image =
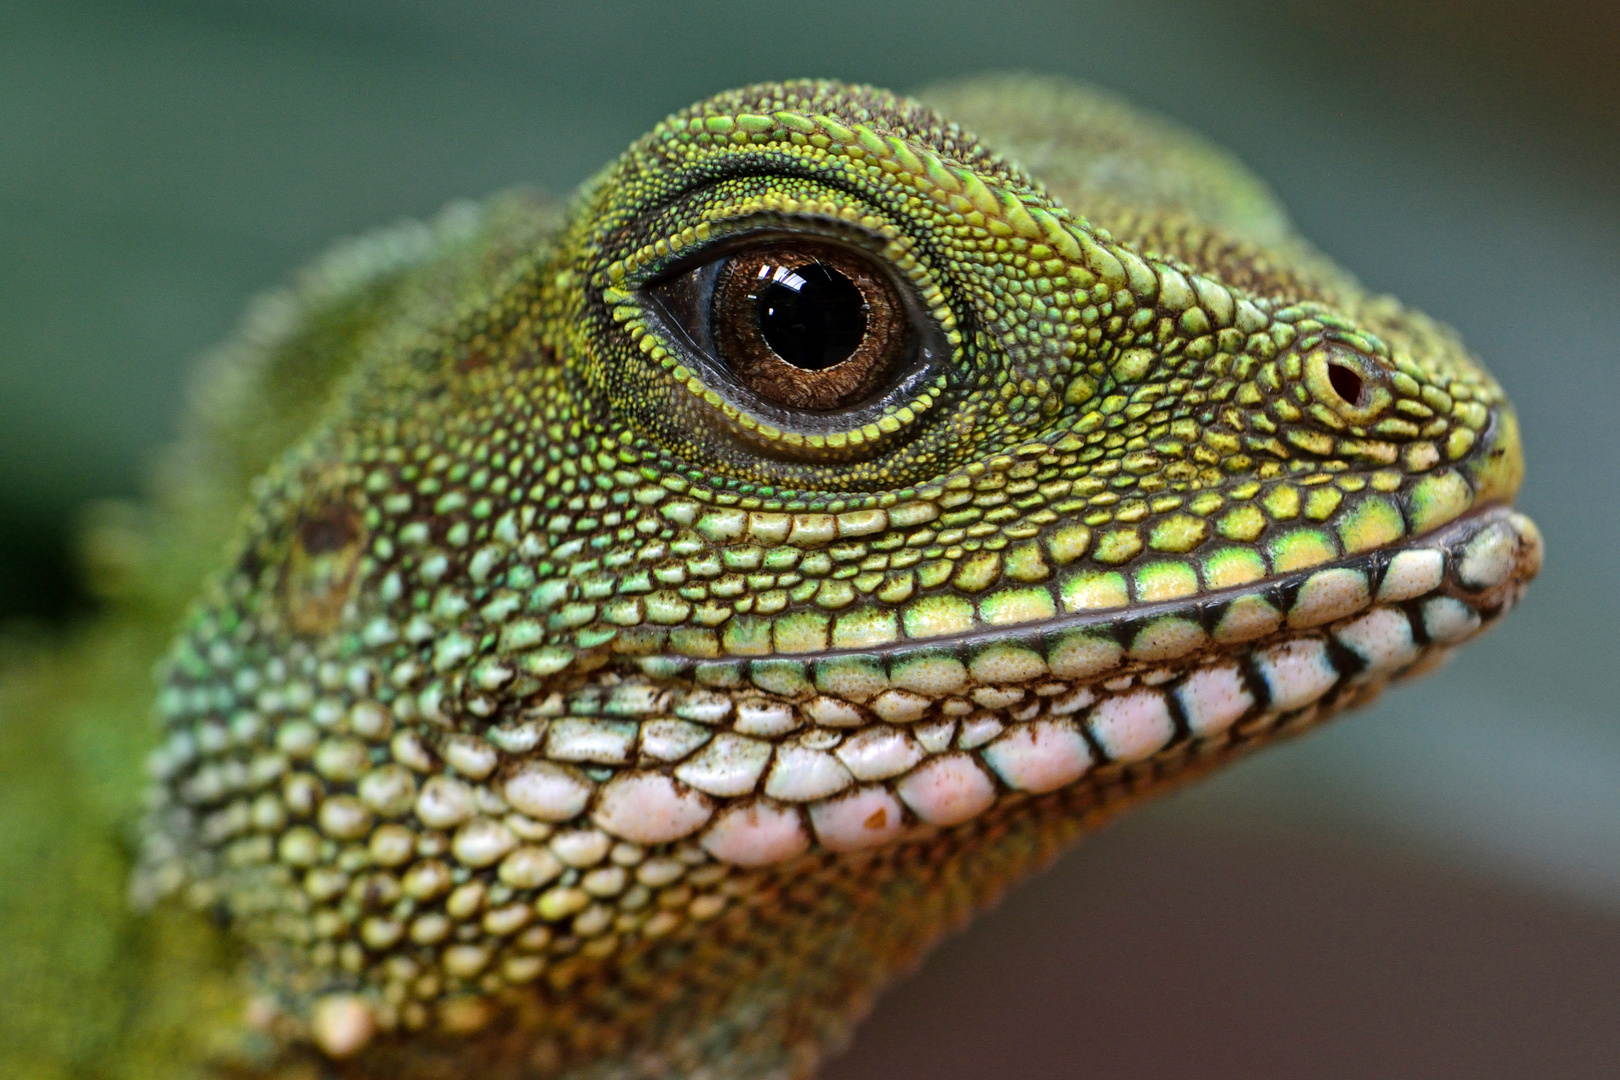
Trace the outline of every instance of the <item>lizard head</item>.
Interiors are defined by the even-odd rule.
[[[1111,235],[958,127],[914,102],[832,83],[790,83],[723,94],[666,120],[581,191],[566,223],[439,324],[380,344],[323,422],[262,482],[239,560],[178,643],[163,699],[171,734],[154,761],[161,783],[146,876],[226,908],[266,956],[263,984],[289,1031],[349,1054],[378,1026],[399,1032],[546,1029],[545,1015],[570,1016],[561,1061],[587,1036],[646,1031],[659,996],[642,970],[696,947],[689,1013],[705,1024],[734,1007],[760,950],[725,935],[770,926],[794,980],[821,966],[845,981],[797,994],[830,1016],[963,914],[1112,803],[1365,698],[1507,610],[1540,558],[1533,525],[1507,509],[1522,472],[1515,422],[1499,387],[1445,329],[1325,273],[1301,249],[1268,254],[1207,226]],[[391,1044],[389,1070],[427,1061],[426,1036]],[[878,936],[839,937],[848,918]]]
[[[910,610],[920,630],[935,626],[925,579],[977,598],[960,629],[983,622],[982,602],[1001,589],[1047,581],[1054,612],[1065,600],[1055,569],[1082,561],[1137,599],[1123,566],[1222,588],[1304,568],[1433,530],[1477,505],[1509,500],[1523,471],[1514,420],[1499,387],[1445,330],[1384,300],[1334,305],[1295,283],[1222,282],[1218,271],[1119,242],[1057,203],[1037,182],[940,117],[902,100],[817,83],[725,94],[664,122],[586,193],[542,288],[542,343],[580,378],[581,415],[661,456],[659,468],[712,491],[714,541],[783,541],[746,514],[857,514],[825,534],[876,551],[927,550],[932,572],[884,575],[893,632],[865,644],[905,642]]]

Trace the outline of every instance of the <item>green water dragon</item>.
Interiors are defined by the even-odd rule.
[[[801,1077],[812,1074],[891,979],[997,896],[1122,808],[1372,698],[1390,681],[1425,672],[1512,607],[1541,563],[1536,527],[1510,506],[1523,469],[1515,418],[1499,387],[1448,329],[1360,286],[1299,238],[1264,186],[1203,141],[1095,91],[1057,80],[988,77],[911,98],[830,82],[770,83],[720,95],[666,119],[564,204],[521,191],[349,243],[252,308],[239,334],[204,365],[182,437],[161,461],[147,502],[98,509],[86,532],[85,565],[105,612],[62,643],[6,639],[0,709],[0,1056],[17,1078]]]

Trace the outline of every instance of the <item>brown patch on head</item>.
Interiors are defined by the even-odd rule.
[[[460,373],[468,373],[489,366],[491,358],[486,349],[470,348],[459,356],[456,362],[456,370]]]
[[[353,592],[359,557],[365,543],[365,530],[358,514],[350,507],[334,502],[329,502],[305,511],[296,522],[283,583],[283,602],[292,629],[299,634],[317,635],[329,633],[341,622],[344,609]]]

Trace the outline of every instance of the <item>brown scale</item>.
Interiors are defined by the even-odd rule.
[[[315,635],[330,633],[341,621],[344,608],[353,592],[359,556],[365,542],[365,531],[356,511],[339,504],[329,504],[315,509],[300,519],[295,528],[283,584],[283,599],[291,628],[298,634]]]

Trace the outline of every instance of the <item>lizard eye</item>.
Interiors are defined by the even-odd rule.
[[[1326,365],[1328,379],[1331,389],[1348,405],[1353,408],[1364,408],[1366,385],[1360,374],[1348,365],[1330,361]]]
[[[911,315],[893,280],[866,255],[836,244],[800,240],[775,240],[737,249],[716,260],[653,285],[648,291],[700,352],[714,358],[729,376],[764,402],[785,409],[819,412],[838,410],[870,400],[894,384],[897,376],[913,364],[917,350]]]
[[[1370,422],[1381,414],[1391,401],[1388,373],[1371,359],[1351,349],[1330,343],[1316,348],[1305,359],[1305,382],[1308,390],[1318,401],[1349,422],[1358,424]]]

